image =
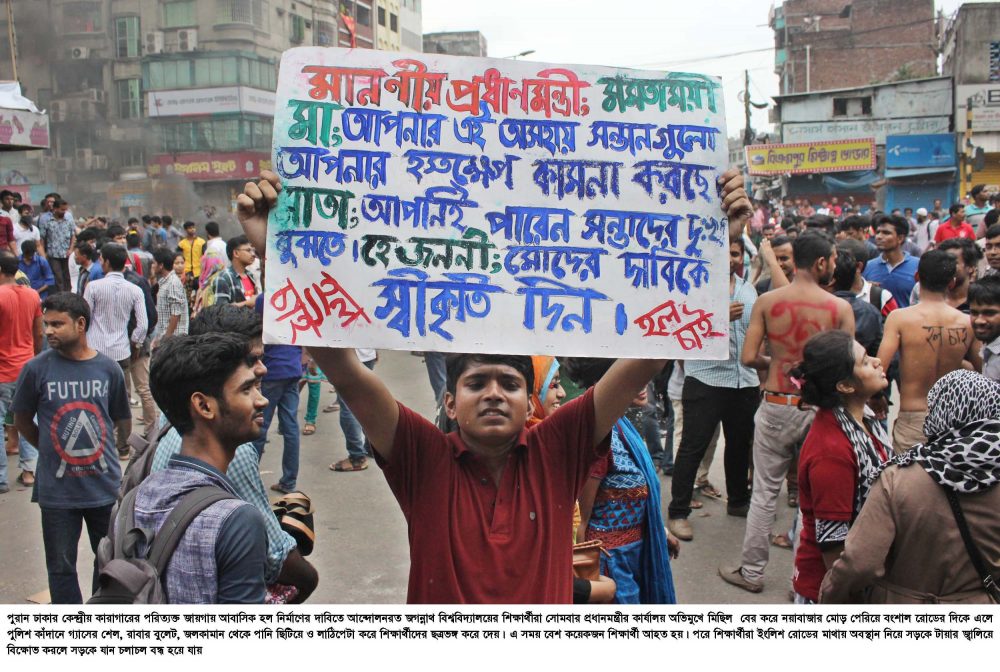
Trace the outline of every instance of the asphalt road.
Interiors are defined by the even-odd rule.
[[[310,603],[404,603],[408,568],[408,548],[405,521],[375,462],[365,472],[337,473],[328,470],[329,463],[347,456],[337,414],[320,414],[317,434],[302,438],[299,488],[311,496],[316,508],[316,548],[309,558],[319,570],[320,584]],[[716,576],[717,565],[738,559],[746,520],[725,515],[725,502],[703,498],[705,507],[692,513],[695,541],[682,544],[681,557],[672,564],[679,602],[688,604],[787,603],[792,567],[792,552],[773,547],[762,594],[753,595],[724,583]],[[15,456],[10,467],[11,491],[0,498],[0,603],[27,603],[29,597],[43,599],[47,586],[38,507],[29,501],[30,492],[14,483],[17,473]],[[384,351],[375,369],[400,401],[419,412],[432,413],[433,401],[422,360],[407,353]],[[275,483],[280,475],[281,439],[275,423],[260,467],[265,485]],[[85,597],[88,593],[93,556],[83,533],[80,547],[78,568]],[[780,495],[776,531],[787,531],[794,514]],[[723,487],[721,449],[710,473],[711,482]],[[669,478],[661,477],[664,517],[669,496]],[[329,385],[324,385],[322,405],[328,404],[332,397]],[[300,410],[306,409],[303,397]]]

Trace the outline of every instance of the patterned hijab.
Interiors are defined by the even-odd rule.
[[[938,484],[960,493],[973,493],[986,491],[1000,482],[1000,384],[980,374],[961,369],[950,373],[940,379],[931,389],[928,395],[928,413],[924,425],[924,433],[928,440],[915,446],[908,452],[893,458],[888,464],[897,464],[903,468],[917,462]]]

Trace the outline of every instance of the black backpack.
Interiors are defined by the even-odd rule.
[[[122,498],[114,526],[100,542],[97,553],[98,587],[87,604],[167,604],[168,598],[162,579],[171,558],[188,526],[203,511],[216,502],[235,498],[232,494],[216,486],[205,486],[189,492],[172,510],[157,532],[149,529],[135,527],[135,501],[138,489],[132,489]],[[140,541],[148,551],[144,557],[139,551]]]

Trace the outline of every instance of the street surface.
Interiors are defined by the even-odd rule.
[[[311,496],[316,510],[316,548],[308,558],[319,570],[320,582],[309,603],[405,603],[408,566],[407,529],[402,515],[374,460],[365,472],[334,473],[327,466],[347,455],[337,413],[320,413],[317,434],[302,438],[298,488]],[[746,519],[726,516],[725,502],[702,497],[705,507],[692,513],[695,541],[682,543],[681,558],[671,563],[679,602],[691,604],[718,604],[741,603],[787,604],[792,566],[792,551],[772,547],[763,592],[755,595],[725,584],[715,574],[718,564],[738,561]],[[10,470],[11,491],[0,499],[0,603],[21,604],[47,589],[39,510],[30,500],[30,491],[16,484],[17,458],[12,456]],[[428,415],[434,410],[433,398],[422,360],[405,352],[382,351],[375,370],[403,404]],[[261,467],[264,484],[269,487],[280,477],[281,441],[275,417]],[[84,598],[89,595],[93,556],[84,532],[81,536],[78,567]],[[781,491],[775,532],[787,532],[794,514]],[[711,481],[723,490],[722,453],[721,445],[710,474]],[[670,478],[660,477],[664,518],[669,500]],[[324,385],[321,407],[333,400],[329,385]],[[304,389],[299,418],[305,409]]]

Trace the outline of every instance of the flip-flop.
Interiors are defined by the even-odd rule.
[[[792,549],[793,545],[786,534],[777,534],[772,537],[771,542],[774,546],[785,549]]]
[[[338,472],[352,472],[366,470],[368,467],[368,463],[367,459],[359,462],[354,462],[348,458],[342,460],[329,465],[329,469]]]
[[[340,410],[340,406],[339,402],[333,402],[321,410],[325,413],[331,413],[336,412]]]
[[[303,435],[307,436],[312,435],[316,432],[316,428],[315,424],[311,423],[305,423],[302,432]]]
[[[691,509],[699,509],[703,508],[703,504],[701,501],[692,499],[689,505]]]
[[[713,486],[710,482],[707,482],[698,487],[700,493],[705,496],[715,499],[722,499],[722,493]]]

